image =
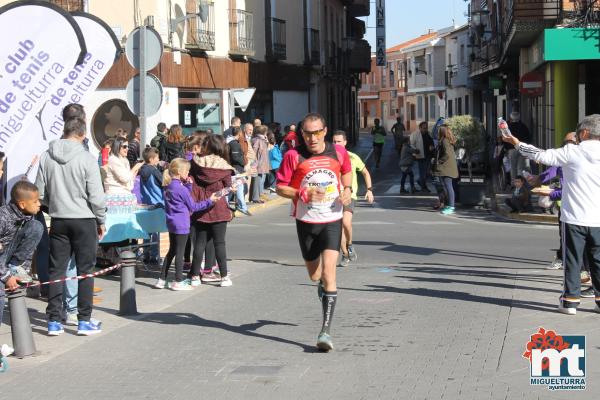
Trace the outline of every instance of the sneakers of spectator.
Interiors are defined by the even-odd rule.
[[[202,283],[200,276],[192,276],[190,280],[190,286],[193,287],[197,287],[201,285]]]
[[[67,313],[66,316],[64,323],[65,325],[70,326],[78,326],[78,317],[77,313]]]
[[[595,297],[595,293],[593,287],[589,287],[583,290],[582,289],[580,296],[583,298],[593,298]]]
[[[6,358],[14,352],[14,349],[7,345],[8,344],[3,344],[0,348],[0,373],[6,372],[8,369],[8,363]]]
[[[562,260],[556,257],[555,257],[553,261],[550,266],[547,267],[547,269],[552,270],[559,270],[563,268],[563,264]]]
[[[581,281],[582,284],[589,283],[591,282],[591,278],[589,272],[585,271],[581,271],[580,275]]]
[[[170,285],[170,289],[174,291],[188,291],[193,290],[193,288],[189,280],[188,281],[187,279],[180,282],[172,282]]]
[[[65,332],[61,323],[56,321],[49,321],[47,327],[47,335],[50,336],[57,336]]]
[[[17,266],[9,264],[9,268],[12,276],[19,279],[21,283],[30,283],[33,281],[33,277],[30,275],[29,271],[25,268],[25,264],[17,265]]]
[[[160,278],[159,277],[154,285],[154,288],[159,289],[164,289],[166,285],[166,281]]]
[[[358,257],[356,252],[352,244],[349,244],[347,247],[347,251],[349,260],[352,262],[356,262]]]
[[[78,328],[77,335],[84,336],[88,336],[96,334],[101,333],[101,322],[93,319],[89,321],[78,321]]]
[[[202,275],[201,280],[203,283],[214,282],[219,282],[221,281],[221,277],[213,271],[211,271]]]
[[[562,301],[559,301],[558,310],[561,313],[569,315],[576,315],[576,311],[577,311],[575,307],[564,307]]]
[[[341,267],[348,267],[350,264],[350,260],[348,256],[342,255],[342,258],[340,264]]]
[[[446,215],[451,215],[455,213],[455,207],[446,206],[441,210],[441,214]]]
[[[221,278],[220,287],[228,287],[232,286],[232,282],[229,276],[224,276],[226,277]]]

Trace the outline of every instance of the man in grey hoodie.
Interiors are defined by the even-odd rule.
[[[104,225],[106,209],[104,192],[96,159],[83,147],[86,131],[86,122],[80,118],[71,118],[65,122],[63,138],[50,143],[49,150],[42,154],[36,182],[42,203],[48,207],[51,218],[49,280],[64,279],[71,253],[75,255],[78,275],[91,273],[95,265],[98,242],[105,230]],[[79,280],[78,295],[78,335],[90,335],[101,332],[100,322],[91,319],[93,291],[93,277]],[[48,317],[48,335],[56,336],[64,332],[61,324],[62,308],[63,283],[50,285],[47,311]]]

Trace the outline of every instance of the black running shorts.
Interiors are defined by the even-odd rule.
[[[356,204],[356,200],[354,199],[352,199],[350,203],[348,205],[344,205],[343,210],[344,212],[348,212],[347,211],[353,214],[355,209]]]
[[[332,250],[339,251],[341,243],[342,231],[342,219],[328,223],[316,224],[303,222],[296,219],[297,233],[302,254],[304,261],[313,261],[319,258],[321,254],[324,250]]]

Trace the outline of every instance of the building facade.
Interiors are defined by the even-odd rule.
[[[228,127],[232,116],[237,115],[247,122],[259,117],[264,123],[278,122],[284,125],[297,122],[309,111],[323,113],[332,129],[345,129],[352,139],[358,132],[357,96],[359,83],[358,74],[370,69],[370,47],[364,39],[365,25],[358,17],[369,15],[369,0],[146,0],[142,2],[130,0],[49,0],[69,11],[86,11],[100,18],[110,26],[124,47],[129,33],[142,24],[153,27],[161,37],[164,49],[160,62],[151,72],[159,78],[163,87],[163,101],[159,111],[147,120],[147,141],[152,137],[156,124],[161,121],[171,124],[180,123],[186,133],[209,128],[219,133]],[[87,104],[92,135],[97,119],[110,118],[130,129],[135,127],[138,119],[128,111],[125,103],[127,82],[137,73],[123,56],[117,61]],[[243,111],[235,101],[233,93],[249,87],[256,90],[247,108]],[[0,5],[11,2],[0,0]]]

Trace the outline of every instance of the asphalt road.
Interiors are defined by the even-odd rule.
[[[159,312],[149,314],[32,367],[26,373],[0,376],[2,398],[38,399],[188,399],[510,399],[587,398],[599,388],[598,316],[588,300],[575,318],[555,312],[562,280],[560,271],[547,271],[557,239],[556,227],[516,223],[498,218],[484,210],[459,209],[456,216],[442,216],[431,209],[432,196],[399,196],[395,155],[388,149],[382,169],[373,171],[376,205],[361,202],[355,215],[355,244],[360,260],[347,268],[338,268],[339,295],[332,330],[336,351],[326,354],[316,352],[314,347],[321,320],[321,306],[300,258],[293,220],[288,215],[289,207],[282,206],[255,216],[236,220],[229,227],[227,241],[234,286],[226,288],[204,286],[188,297]],[[588,334],[588,389],[585,393],[551,392],[546,388],[529,386],[529,363],[522,356],[527,340],[541,326],[565,334]],[[368,150],[368,140],[359,151]]]

